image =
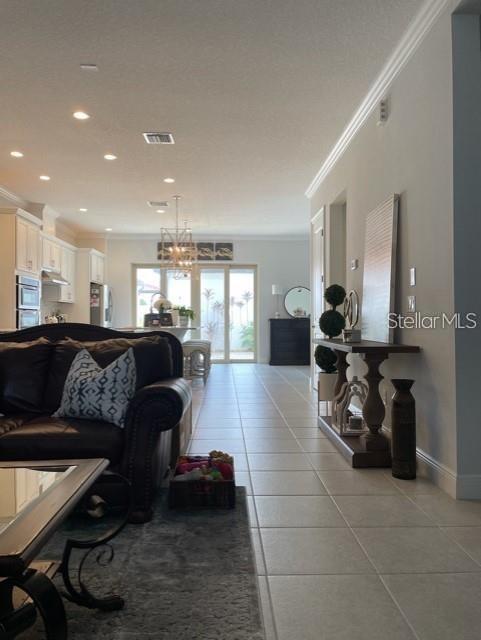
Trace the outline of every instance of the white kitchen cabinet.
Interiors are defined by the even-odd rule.
[[[34,274],[38,274],[39,268],[38,260],[39,248],[39,228],[22,217],[16,217],[16,269],[22,271]]]
[[[60,291],[59,302],[74,303],[75,301],[75,290],[76,268],[76,256],[74,250],[66,247],[62,247],[61,264],[61,275],[70,283],[67,285],[60,285]]]
[[[61,272],[62,248],[57,242],[48,238],[44,237],[42,239],[42,269],[59,273]]]
[[[93,251],[90,255],[90,278],[92,282],[99,284],[104,284],[105,274],[105,257]]]

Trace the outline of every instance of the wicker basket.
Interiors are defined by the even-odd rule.
[[[213,481],[197,480],[193,480],[181,481],[175,480],[178,463],[177,461],[176,468],[172,474],[169,485],[168,501],[169,508],[234,508],[236,499],[235,482],[235,476],[230,480],[217,480]],[[195,462],[203,460],[210,464],[213,460],[204,456],[190,456],[182,459],[191,462]]]

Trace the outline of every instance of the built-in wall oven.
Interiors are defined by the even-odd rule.
[[[17,309],[16,313],[17,319],[17,329],[24,329],[32,326],[36,326],[40,324],[40,281],[34,278],[23,276],[17,276]]]

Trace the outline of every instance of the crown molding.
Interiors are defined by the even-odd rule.
[[[306,197],[311,198],[342,155],[354,137],[381,100],[385,97],[387,90],[414,53],[440,15],[448,6],[452,4],[452,0],[426,0],[402,37],[363,100],[305,192]]]
[[[15,205],[23,209],[28,205],[28,202],[16,194],[8,190],[4,187],[0,185],[0,197],[5,199]]]

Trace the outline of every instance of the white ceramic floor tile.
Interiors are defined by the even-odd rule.
[[[312,438],[308,439],[302,438],[298,439],[299,444],[304,451],[312,453],[337,453],[337,450],[334,446],[328,439],[324,438]]]
[[[374,575],[325,575],[323,576],[273,576],[268,579],[271,592],[275,618],[279,640],[387,640],[416,640],[414,635],[378,577]],[[454,635],[450,640],[456,640]]]
[[[257,574],[258,575],[266,575],[266,570],[262,546],[259,529],[257,528],[250,528],[251,535],[251,539],[254,552]]]
[[[196,426],[198,428],[214,428],[218,429],[237,428],[241,428],[241,422],[240,418],[226,418],[222,417],[214,418],[207,418],[201,415],[200,415],[197,421]]]
[[[218,428],[219,429],[211,428],[206,428],[200,427],[195,430],[194,435],[195,440],[204,439],[214,439],[221,438],[224,440],[230,439],[229,440],[235,439],[240,440],[243,438],[243,433],[241,428],[230,428],[226,429]]]
[[[481,527],[444,527],[442,529],[445,534],[455,541],[476,561],[481,565]]]
[[[481,574],[462,573],[458,574],[432,574],[411,574],[382,576],[385,582],[421,640],[479,640],[481,636]],[[388,637],[393,640],[390,632]]]
[[[382,471],[374,469],[352,469],[346,470],[317,471],[319,476],[325,485],[329,494],[334,495],[400,495],[400,491],[397,488]]]
[[[221,438],[209,439],[192,439],[189,449],[190,453],[195,455],[207,453],[213,450],[220,450],[230,454],[245,452],[245,447],[243,439],[236,440],[234,439],[225,439]]]
[[[349,523],[353,527],[378,527],[419,526],[432,527],[436,524],[429,518],[407,498],[403,496],[366,496],[335,496],[334,500]]]
[[[249,519],[249,523],[251,527],[258,527],[258,521],[256,513],[256,510],[254,502],[254,498],[251,496],[247,496],[247,507]]]
[[[382,573],[468,572],[479,571],[480,567],[461,549],[447,536],[437,528],[411,527],[403,527],[391,528],[373,528],[353,529],[357,537],[378,571]]]
[[[261,533],[267,570],[269,575],[328,574],[359,574],[374,573],[374,569],[350,530],[345,528],[260,528]]]
[[[252,471],[263,470],[267,471],[272,470],[310,470],[311,466],[306,454],[300,453],[274,453],[270,454],[254,453],[249,453],[248,455],[250,470]]]
[[[270,600],[268,584],[266,576],[258,576],[258,581],[259,595],[265,636],[265,640],[278,640],[276,631],[275,630],[273,614]]]
[[[235,482],[237,486],[245,486],[247,495],[252,495],[252,488],[250,478],[250,474],[245,471],[235,471]]]
[[[310,427],[302,428],[290,427],[295,436],[300,439],[327,439],[323,433],[318,427],[314,426],[315,427]]]
[[[244,436],[246,442],[253,441],[260,439],[271,438],[278,438],[295,440],[294,436],[288,428],[285,425],[284,427],[270,428],[243,428],[243,432]]]
[[[345,527],[345,521],[329,496],[259,496],[255,496],[259,526],[264,527]]]
[[[302,451],[299,445],[294,438],[260,438],[246,440],[246,451],[249,453],[286,453],[284,452],[298,453]]]
[[[442,493],[434,495],[416,495],[412,497],[416,504],[420,506],[439,526],[474,526],[481,525],[481,501],[462,500],[455,500],[446,494]]]
[[[324,486],[314,471],[251,471],[251,481],[255,495],[325,495],[326,493]]]
[[[256,428],[254,429],[269,428],[285,428],[287,425],[279,415],[277,418],[242,418],[242,427],[249,429]]]
[[[426,478],[418,477],[413,480],[403,480],[392,477],[391,471],[385,470],[384,472],[402,492],[408,495],[428,495],[441,494],[443,493],[433,482]]]
[[[319,470],[334,470],[351,469],[351,467],[341,454],[337,453],[308,453],[308,457],[314,469]]]

